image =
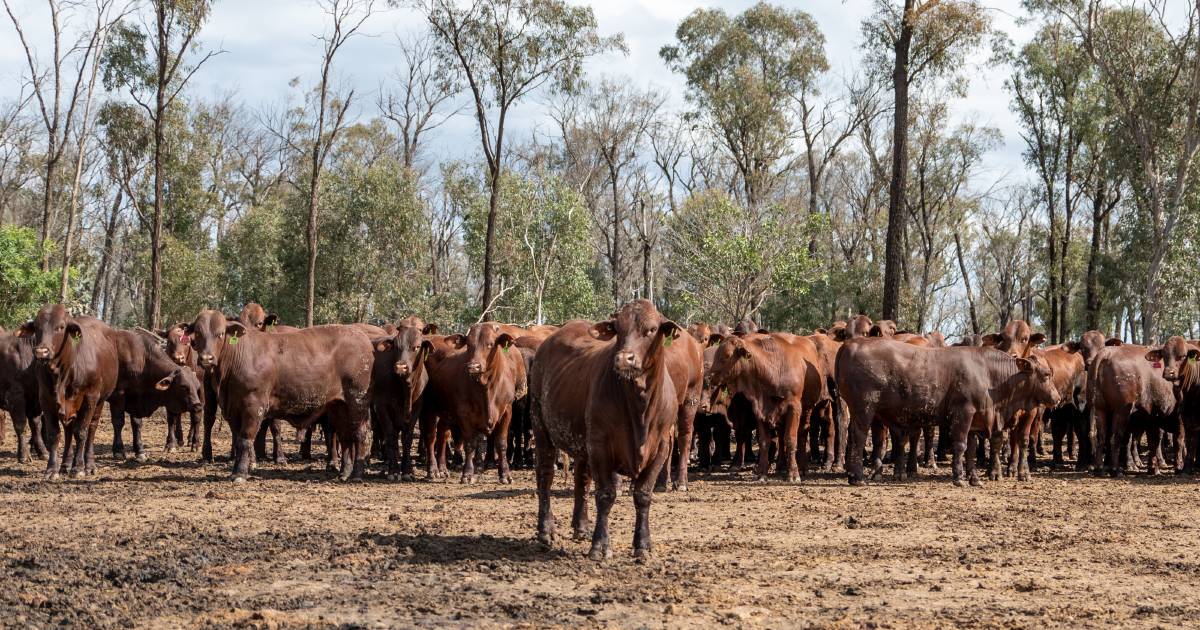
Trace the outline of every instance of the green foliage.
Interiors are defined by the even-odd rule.
[[[733,18],[720,9],[698,9],[681,22],[676,32],[677,44],[662,47],[660,55],[671,69],[684,75],[687,81],[689,100],[698,106],[718,132],[721,142],[741,170],[746,199],[752,206],[764,201],[772,185],[773,165],[788,152],[793,126],[791,100],[797,93],[812,91],[816,78],[828,69],[824,49],[825,39],[816,23],[809,14],[760,2]]]
[[[597,316],[605,301],[592,276],[592,255],[589,214],[580,196],[558,176],[538,171],[523,177],[514,173],[507,173],[502,179],[493,264],[506,293],[497,301],[497,317],[516,322],[557,322]],[[464,220],[466,248],[473,268],[481,268],[486,234],[487,206],[481,194],[475,194]]]
[[[670,287],[675,315],[714,321],[735,322],[747,317],[754,317],[769,297],[776,296],[781,302],[780,309],[801,299],[816,279],[816,263],[809,258],[806,244],[818,226],[797,218],[783,206],[765,206],[756,212],[745,209],[721,192],[707,191],[691,196],[670,219],[667,246],[669,251],[668,264],[675,285]]]
[[[44,251],[39,247],[37,234],[31,229],[10,225],[0,226],[0,325],[11,327],[23,323],[31,318],[44,303],[57,301],[58,270],[42,272],[39,267]]]
[[[189,321],[201,310],[220,303],[221,293],[216,280],[221,277],[222,270],[218,253],[204,244],[198,246],[193,242],[184,241],[168,234],[164,239],[164,249],[162,257],[163,290],[162,303],[163,322]]]
[[[916,0],[911,15],[914,27],[908,62],[910,82],[918,82],[925,78],[934,79],[945,77],[956,79],[950,83],[961,94],[965,95],[967,83],[964,79],[969,55],[981,46],[991,31],[990,9],[976,0]],[[875,0],[875,12],[862,24],[864,60],[867,69],[882,81],[890,82],[896,62],[895,44],[900,37],[904,3],[887,0]]]
[[[250,208],[228,231],[219,246],[222,296],[219,306],[232,310],[251,301],[267,305],[287,322],[303,321],[303,308],[285,311],[281,295],[288,280],[284,275],[280,256],[289,232],[285,230],[284,216],[282,208],[284,201],[280,196],[274,196],[263,205]],[[302,282],[302,275],[292,280]]]

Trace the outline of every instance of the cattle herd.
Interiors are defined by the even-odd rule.
[[[980,484],[977,462],[987,467],[989,479],[1028,479],[1047,424],[1052,431],[1052,467],[1062,467],[1072,457],[1078,469],[1116,476],[1141,468],[1154,475],[1170,461],[1178,473],[1191,473],[1200,450],[1200,342],[1173,336],[1157,347],[1130,345],[1089,330],[1078,341],[1042,348],[1045,338],[1018,319],[992,335],[970,335],[949,347],[940,333],[915,334],[861,315],[806,335],[770,332],[745,321],[734,327],[693,323],[685,328],[665,317],[648,301],[638,299],[599,322],[576,320],[558,327],[479,322],[461,334],[444,334],[415,316],[382,326],[359,324],[290,328],[252,302],[236,318],[212,309],[162,330],[119,330],[91,317],[71,315],[62,305],[48,305],[15,332],[0,334],[0,406],[13,418],[19,462],[46,457],[46,479],[95,473],[94,440],[103,405],[108,402],[114,431],[113,454],[124,459],[123,426],[130,417],[133,456],[145,459],[141,424],[161,407],[168,417],[167,451],[189,447],[210,463],[218,409],[231,431],[232,480],[243,483],[272,438],[272,458],[285,463],[280,431],[284,420],[302,431],[301,458],[308,458],[317,427],[325,439],[327,465],[344,480],[362,479],[373,459],[387,479],[412,481],[419,462],[429,480],[448,477],[453,464],[466,484],[493,465],[502,484],[511,483],[510,468],[534,466],[538,501],[537,537],[549,546],[556,536],[549,491],[558,472],[574,474],[573,537],[592,539],[591,558],[609,557],[608,516],[625,476],[635,505],[634,554],[651,552],[649,509],[656,488],[686,489],[690,465],[738,470],[754,457],[754,478],[765,481],[771,473],[798,482],[815,466],[826,473],[844,468],[852,485],[865,482],[864,457],[871,458],[871,477],[880,477],[887,457],[901,480],[950,458],[954,485]],[[587,494],[595,486],[595,522],[589,514]]]

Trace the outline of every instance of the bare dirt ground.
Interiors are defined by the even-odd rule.
[[[41,482],[43,462],[17,466],[11,430],[0,455],[0,625],[11,627],[535,627],[558,626],[675,627],[713,626],[820,627],[1194,627],[1200,607],[1200,483],[1170,478],[1097,479],[1039,469],[1030,483],[1005,480],[974,489],[953,488],[944,468],[911,483],[886,482],[851,489],[841,476],[811,476],[803,485],[757,484],[724,473],[696,479],[689,492],[657,494],[651,515],[656,557],[641,565],[631,559],[633,502],[622,495],[613,511],[614,559],[598,565],[585,559],[588,543],[565,540],[548,552],[534,542],[536,506],[531,473],[517,470],[513,486],[499,486],[491,473],[476,485],[441,482],[332,482],[319,464],[259,465],[256,478],[243,486],[229,483],[227,462],[201,466],[193,452],[163,453],[164,421],[149,422],[150,462],[114,462],[107,454],[112,429],[103,426],[98,443],[99,474],[88,481]],[[561,539],[569,521],[568,483],[561,477],[554,505]],[[217,435],[217,452],[228,452],[228,430]]]

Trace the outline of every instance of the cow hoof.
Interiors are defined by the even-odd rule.
[[[853,477],[848,479],[849,486],[864,486],[864,479],[857,477]]]
[[[136,461],[140,462],[144,462],[148,461],[148,456],[144,453],[140,453],[135,456]]]
[[[84,475],[83,471],[79,469],[73,469],[69,471],[68,476],[71,479],[81,479]]]
[[[589,539],[591,534],[587,531],[591,528],[587,525],[579,528],[574,529],[572,535],[572,539],[576,541],[585,541]]]
[[[974,478],[970,480],[970,485],[973,487],[980,487],[983,485],[980,479],[976,478]]]
[[[231,477],[231,481],[236,484],[242,484],[246,483],[247,479],[245,476],[239,475],[235,475]]]
[[[589,552],[588,556],[591,561],[601,561],[609,559],[612,557],[612,553],[610,549],[606,547],[603,548],[593,547]]]
[[[415,482],[416,478],[414,474],[410,473],[405,474],[401,475],[401,481],[408,482]]]
[[[953,485],[956,487],[965,487],[965,483],[963,479],[962,479],[957,478],[953,480]]]
[[[636,563],[643,564],[652,559],[653,555],[650,549],[646,549],[636,548],[633,554]]]
[[[1030,479],[1030,475],[1028,474],[1018,474],[1016,479],[1020,482],[1028,482]]]
[[[688,485],[685,483],[682,484],[677,484],[673,486],[673,490],[680,492],[688,492]]]
[[[112,458],[116,460],[123,460],[127,457],[123,450],[114,450],[112,453]]]
[[[400,475],[396,473],[387,473],[385,476],[386,480],[391,481],[396,481],[400,480]]]
[[[289,461],[285,458],[277,458],[272,461],[276,465],[286,465]]]
[[[511,476],[506,475],[499,478],[498,482],[502,485],[511,485],[512,481]]]
[[[44,478],[47,481],[58,481],[60,478],[60,474],[56,471],[52,471],[54,472],[49,472],[45,473]]]

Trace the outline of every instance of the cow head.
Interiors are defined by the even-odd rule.
[[[391,362],[393,373],[402,380],[407,380],[413,375],[417,374],[423,367],[424,359],[431,350],[433,344],[424,338],[424,334],[436,334],[437,327],[433,325],[425,325],[419,318],[411,317],[401,321],[391,336],[378,338],[372,340],[376,356]]]
[[[1153,368],[1161,368],[1163,378],[1172,383],[1178,382],[1183,376],[1186,366],[1200,361],[1200,348],[1190,345],[1182,336],[1171,336],[1161,348],[1148,351],[1145,356],[1146,360],[1151,362]]]
[[[740,337],[729,337],[722,341],[713,354],[712,361],[707,373],[711,396],[718,396],[722,394],[729,384],[737,381],[745,370],[744,366],[751,360],[752,354],[747,339]]]
[[[159,391],[168,393],[175,399],[183,402],[187,410],[193,413],[200,413],[203,409],[203,395],[200,381],[192,370],[186,367],[178,367],[169,375],[161,379],[155,384],[155,388]]]
[[[1028,358],[1034,348],[1045,342],[1045,335],[1041,333],[1032,333],[1028,323],[1022,320],[1011,320],[1005,327],[1002,332],[985,335],[982,340],[984,346],[993,346],[1015,358]]]
[[[869,329],[868,336],[875,337],[891,338],[895,336],[897,332],[897,326],[894,320],[885,320],[876,321]]]
[[[480,384],[487,385],[492,376],[502,363],[508,359],[515,337],[502,331],[502,325],[496,322],[483,322],[472,325],[466,335],[457,334],[446,337],[448,343],[457,348],[466,348],[467,356],[466,370],[469,376]]]
[[[197,352],[197,358],[200,366],[207,370],[211,370],[217,366],[217,362],[226,343],[227,329],[237,323],[229,321],[220,311],[204,310],[197,317],[192,324],[183,329],[188,338],[192,348]]]
[[[1068,352],[1080,354],[1084,361],[1085,365],[1090,365],[1094,357],[1099,353],[1100,349],[1108,345],[1119,345],[1120,341],[1116,339],[1106,341],[1102,333],[1095,330],[1085,331],[1079,341],[1071,341],[1064,344],[1063,347]]]
[[[644,373],[657,365],[662,349],[669,347],[682,333],[682,327],[661,315],[649,300],[642,299],[627,303],[609,320],[598,322],[592,327],[592,336],[602,340],[616,339],[613,361],[613,369],[623,380],[634,380],[640,378]]]
[[[259,303],[251,302],[245,305],[238,316],[237,320],[246,326],[254,328],[260,331],[265,331],[269,328],[279,323],[279,319],[277,315],[272,313],[267,313]]]
[[[869,335],[873,326],[872,320],[864,314],[858,314],[849,321],[843,334],[843,338],[837,340],[844,341],[847,339]]]
[[[945,337],[940,331],[933,331],[926,334],[925,337],[929,342],[929,347],[942,348],[946,347]]]
[[[704,350],[703,357],[703,387],[701,396],[700,409],[703,413],[721,415],[726,414],[729,397],[722,392],[713,391],[712,382],[712,368],[719,345],[719,340],[717,344],[711,345]]]
[[[1032,355],[1027,358],[1016,358],[1017,367],[1021,374],[1025,376],[1030,387],[1031,403],[1052,407],[1057,407],[1061,401],[1061,395],[1053,380],[1053,370],[1041,356]]]
[[[164,341],[164,349],[168,356],[178,365],[188,365],[191,351],[191,339],[187,331],[190,325],[185,322],[179,322],[164,330],[156,330],[156,334]]]
[[[72,321],[65,307],[60,304],[45,305],[37,314],[33,320],[24,324],[17,332],[18,337],[32,337],[34,357],[41,361],[49,361],[60,353],[68,339],[78,341],[81,337],[81,331],[78,325]]]

